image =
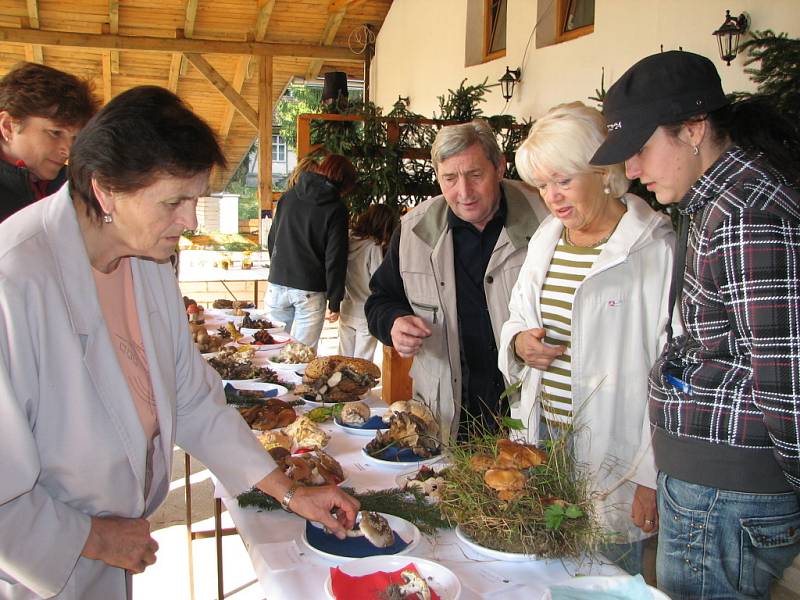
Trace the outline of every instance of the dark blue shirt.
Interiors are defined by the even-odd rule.
[[[461,356],[462,378],[462,405],[460,435],[464,435],[474,419],[484,428],[495,430],[498,421],[506,412],[506,407],[501,406],[499,398],[504,388],[503,378],[497,366],[497,351],[484,288],[488,264],[506,220],[507,208],[505,197],[501,196],[498,210],[482,231],[458,217],[448,207],[447,218],[453,237],[454,265]]]

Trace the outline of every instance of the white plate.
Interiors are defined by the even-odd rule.
[[[225,379],[221,379],[222,384],[224,389],[225,385],[229,383],[237,387],[243,384],[248,383],[262,383],[258,379],[254,378],[252,379],[233,380]]]
[[[288,335],[274,335],[272,336],[276,343],[274,344],[254,344],[254,338],[251,336],[242,336],[236,341],[240,345],[249,345],[257,351],[264,351],[277,349],[287,344],[292,338]]]
[[[415,557],[387,556],[373,556],[352,560],[339,566],[340,570],[351,576],[364,576],[378,571],[391,572],[401,569],[410,563],[414,564],[421,576],[428,581],[432,590],[436,592],[441,600],[457,600],[461,593],[461,585],[457,577],[452,571],[436,562]],[[332,580],[329,572],[325,585],[326,592],[330,598],[334,598],[332,588]]]
[[[394,532],[408,544],[404,550],[393,556],[406,555],[416,548],[421,539],[421,534],[418,528],[412,523],[399,517],[393,515],[382,513],[378,513],[385,517]],[[302,539],[307,547],[320,556],[338,563],[345,561],[350,562],[358,559],[327,553],[312,546],[308,543],[304,526],[302,535]],[[313,527],[323,528],[320,524],[315,522],[310,522]]]
[[[628,575],[623,575],[619,576],[596,576],[574,577],[551,585],[556,586],[563,586],[583,590],[610,591],[621,584],[626,580],[632,577]],[[651,594],[652,600],[669,600],[668,596],[659,590],[649,585],[647,587]],[[541,600],[551,600],[550,588],[541,596]]]
[[[285,387],[277,384],[261,382],[252,380],[241,380],[239,381],[230,381],[231,385],[238,390],[254,390],[267,392],[274,389],[278,390],[277,396],[271,396],[275,398],[288,394],[288,389]]]
[[[313,400],[310,400],[301,395],[299,398],[303,400],[306,405],[312,407],[325,407],[334,406],[338,402],[321,402]],[[362,401],[368,395],[365,394],[357,398],[348,402],[358,401]],[[371,434],[374,436],[375,431],[373,430]]]
[[[278,362],[268,359],[267,363],[270,367],[274,369],[297,370],[303,370],[307,367],[308,363],[296,363]]]
[[[407,483],[419,473],[419,468],[414,470],[397,475],[395,481],[399,489],[405,489]],[[429,466],[437,475],[442,471],[452,466],[451,463],[440,462]]]
[[[275,321],[264,316],[254,317],[251,312],[251,319],[255,319],[268,320],[273,324],[273,327],[267,328],[267,331],[271,333],[275,333],[284,331],[285,327],[285,323],[277,321]],[[253,335],[261,329],[241,327],[240,332],[245,335]]]
[[[349,434],[359,436],[365,436],[374,437],[378,430],[374,429],[362,429],[341,423],[338,419],[334,419],[334,424],[341,430]],[[388,408],[372,408],[370,412],[371,417],[374,416],[383,416],[386,412]],[[381,429],[388,429],[389,425],[384,423],[385,427]]]
[[[362,448],[362,453],[367,461],[377,465],[393,468],[403,468],[418,467],[422,465],[432,465],[444,459],[442,454],[427,459],[416,461],[391,461],[375,458],[368,453],[365,448]]]
[[[456,535],[459,541],[467,547],[484,556],[492,559],[510,562],[525,562],[539,560],[537,556],[520,553],[513,553],[490,549],[480,545],[468,538],[458,525],[455,530]]]

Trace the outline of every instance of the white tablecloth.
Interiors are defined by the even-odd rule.
[[[319,556],[301,540],[306,523],[301,517],[278,510],[261,512],[252,508],[243,509],[218,483],[215,494],[222,498],[248,550],[256,573],[268,600],[320,600],[328,598],[324,588],[330,567],[338,564]],[[577,574],[614,575],[623,573],[616,566],[587,560],[580,564],[570,561],[534,561],[515,563],[488,559],[463,546],[451,530],[442,530],[432,537],[425,536],[410,555],[434,560],[451,569],[461,579],[463,600],[494,598],[506,600],[537,600],[550,584],[564,581]],[[359,491],[395,487],[397,477],[409,469],[392,469],[369,462],[360,450],[371,438],[346,434],[333,424],[327,424],[322,427],[332,435],[327,451],[341,463],[348,479],[346,485]],[[377,407],[382,404],[377,394],[372,392],[367,402]],[[287,372],[286,380],[297,379],[292,372]]]

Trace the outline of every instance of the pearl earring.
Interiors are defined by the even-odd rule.
[[[104,213],[102,219],[105,224],[109,224],[113,222],[113,219],[110,213]]]
[[[604,194],[606,195],[610,195],[611,191],[610,187],[607,184],[603,189]]]

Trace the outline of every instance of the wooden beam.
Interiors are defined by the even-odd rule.
[[[322,58],[345,62],[361,63],[364,59],[344,47],[265,42],[246,42],[197,39],[178,39],[142,36],[127,36],[107,34],[92,34],[0,27],[0,43],[39,44],[47,46],[77,47],[116,50],[131,50],[149,52],[191,52],[207,54],[224,54],[305,58]]]
[[[263,41],[265,37],[268,26],[275,4],[275,0],[259,0],[259,6],[255,29],[255,39],[258,41]]]
[[[119,0],[108,0],[109,12],[109,33],[115,35],[119,33]],[[110,52],[110,61],[111,73],[115,74],[119,74],[120,70],[119,63],[119,52],[115,50]]]
[[[259,61],[259,93],[258,116],[259,149],[258,182],[260,211],[259,216],[264,209],[271,210],[273,206],[272,187],[272,94],[273,72],[273,61],[271,57],[261,57]]]
[[[249,67],[250,57],[241,57],[238,62],[234,76],[232,87],[237,94],[240,93]],[[224,141],[227,138],[236,110],[232,104],[227,107],[220,130],[219,135],[220,140]]]
[[[28,62],[32,62],[42,64],[44,64],[42,48],[42,45],[26,44],[25,47],[25,60]]]
[[[168,85],[168,89],[174,93],[176,93],[180,72],[180,68],[182,61],[182,53],[174,53],[171,60],[169,72]]]
[[[265,37],[269,22],[274,8],[275,0],[259,0],[259,5],[254,34],[256,41],[263,41]],[[251,57],[243,57],[239,59],[233,82],[233,87],[236,92],[240,93],[244,83],[245,79],[249,78],[251,62]],[[236,111],[232,104],[226,110],[219,133],[220,139],[224,142],[227,138]]]
[[[198,5],[198,0],[187,0],[186,2],[185,19],[184,26],[182,33],[179,37],[191,38],[194,37],[194,29],[196,20]],[[180,68],[180,76],[184,76],[187,74],[188,66],[186,58],[182,57]]]
[[[111,58],[111,52],[104,52],[102,55],[102,70],[103,92],[104,104],[109,102],[112,97],[112,92],[111,79],[112,75]]]
[[[185,53],[184,56],[236,109],[255,128],[259,128],[258,115],[256,112],[241,95],[236,92],[232,87],[201,55],[194,53]]]
[[[331,46],[341,25],[343,19],[347,11],[347,5],[330,13],[324,29],[321,41],[321,46]],[[305,79],[308,81],[315,79],[319,74],[321,68],[324,63],[324,60],[315,59],[310,62],[305,74]]]
[[[194,37],[194,30],[198,6],[198,0],[187,0],[186,5],[185,17],[184,32],[185,37],[190,38]]]
[[[29,26],[32,29],[39,29],[40,27],[38,4],[38,0],[26,0]],[[25,46],[26,61],[44,64],[42,46],[38,44],[29,44]]]
[[[363,3],[367,0],[331,0],[328,7],[330,12],[337,10],[351,8]]]
[[[39,29],[40,27],[38,5],[38,0],[27,0],[27,10],[30,28],[35,29]]]

